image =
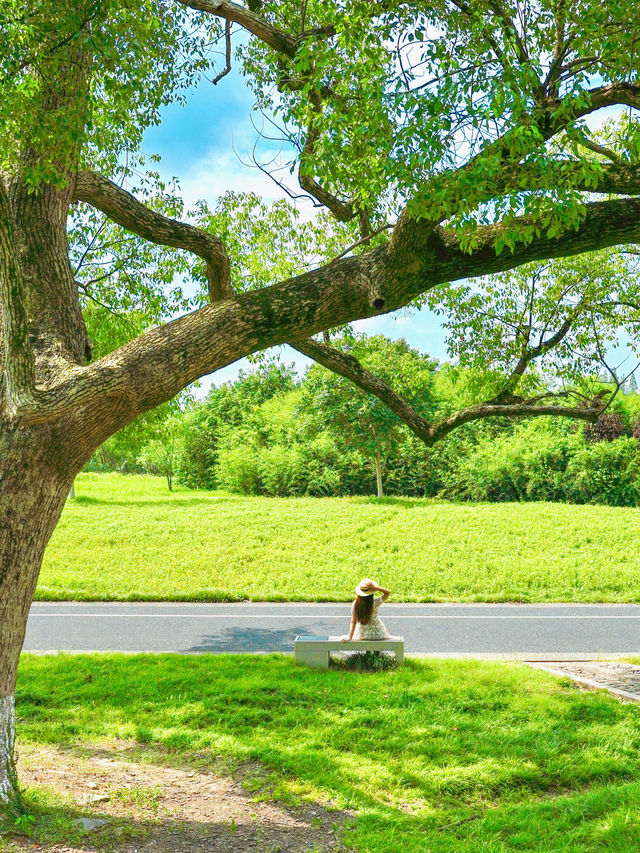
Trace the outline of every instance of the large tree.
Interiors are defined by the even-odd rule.
[[[439,0],[427,6],[412,0],[247,0],[247,5],[216,0],[3,0],[0,16],[0,291],[2,380],[0,410],[0,796],[7,788],[6,760],[12,739],[13,697],[18,658],[42,556],[76,473],[100,443],[140,414],[171,398],[193,380],[248,354],[285,341],[302,343],[319,331],[404,306],[441,283],[515,268],[526,262],[640,241],[640,218],[637,109],[640,105],[640,25],[631,2],[482,0]],[[278,115],[301,190],[345,223],[358,223],[358,251],[259,289],[232,288],[229,253],[221,236],[168,217],[126,191],[120,180],[127,153],[138,151],[144,127],[159,120],[161,106],[180,97],[212,60],[211,43],[221,38],[230,63],[233,32],[240,30],[238,56],[262,109]],[[210,303],[154,329],[93,361],[66,234],[71,209],[80,201],[151,243],[193,252],[204,261]],[[593,138],[585,119],[616,105],[630,111],[613,146]]]

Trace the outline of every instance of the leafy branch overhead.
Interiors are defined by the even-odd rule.
[[[211,42],[224,40],[226,64],[234,27],[247,31],[235,49],[261,108],[279,116],[301,187],[342,221],[354,222],[356,242],[391,221],[397,223],[380,246],[363,245],[361,253],[266,287],[264,299],[301,306],[282,325],[256,337],[249,321],[239,350],[249,351],[404,305],[443,282],[505,270],[532,261],[640,240],[638,188],[638,34],[623,6],[591,5],[580,9],[580,27],[569,7],[441,1],[426,12],[421,4],[354,2],[350,4],[267,2],[246,7],[226,0],[186,0],[155,6],[149,3],[86,2],[71,16],[55,1],[33,11],[26,28],[21,6],[12,0],[4,13],[2,74],[0,119],[6,129],[0,151],[6,174],[19,167],[27,188],[56,186],[67,204],[75,198],[92,205],[124,228],[154,242],[197,253],[205,261],[211,300],[231,297],[228,252],[221,237],[148,210],[114,180],[124,153],[138,148],[143,128],[158,120],[160,105],[183,98],[185,89],[211,64]],[[34,422],[59,417],[75,405],[69,383],[53,375],[46,395],[39,392],[28,352],[7,358],[7,404],[14,415]],[[196,360],[186,359],[179,377],[134,403],[135,410],[164,398],[227,359],[206,346],[231,319],[221,315],[238,310],[245,320],[263,297],[256,296],[192,318],[203,335]],[[585,123],[588,116],[612,106],[627,107],[630,115],[612,144],[599,144]],[[171,342],[148,331],[146,341],[156,357],[172,356],[194,339],[191,319],[172,326]],[[3,308],[8,340],[23,339],[31,320],[15,296]],[[121,383],[137,359],[126,347],[110,357],[113,368],[98,372],[102,381]],[[47,345],[65,358],[88,348],[67,345],[51,327]],[[86,394],[95,383],[96,369],[69,367]]]

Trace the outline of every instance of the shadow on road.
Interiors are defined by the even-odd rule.
[[[213,652],[293,652],[295,636],[310,633],[309,626],[303,624],[283,629],[267,629],[248,627],[232,627],[221,630],[215,634],[204,635],[198,644],[182,650],[182,653]],[[313,634],[324,635],[334,635],[342,632],[336,628],[335,623],[314,624]],[[344,630],[348,627],[345,623]]]

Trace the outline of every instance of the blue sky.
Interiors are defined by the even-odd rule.
[[[215,86],[204,79],[197,88],[190,90],[186,107],[173,104],[163,109],[163,123],[146,131],[143,149],[146,154],[159,154],[162,158],[158,169],[165,180],[178,177],[187,208],[192,207],[198,199],[205,198],[211,205],[225,190],[253,191],[268,199],[287,197],[274,182],[256,168],[248,165],[257,135],[251,120],[253,97],[242,77],[235,69]],[[356,324],[356,328],[371,334],[381,333],[393,338],[404,337],[414,347],[441,360],[445,359],[444,334],[437,317],[428,311],[422,310],[409,317],[404,313],[369,319]],[[213,383],[219,384],[236,376],[239,368],[249,366],[244,359],[217,372],[201,384],[204,391]],[[285,361],[294,361],[301,368],[309,361],[288,348],[284,348],[282,356]],[[312,205],[303,201],[298,204],[303,214],[312,215]],[[254,122],[260,122],[260,115],[253,114]]]

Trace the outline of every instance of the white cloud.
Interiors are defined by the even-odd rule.
[[[192,210],[197,200],[204,199],[211,205],[216,199],[227,191],[242,192],[254,192],[268,199],[278,198],[281,192],[269,177],[258,170],[243,165],[235,154],[222,154],[213,151],[192,165],[181,178],[181,191],[187,208]]]
[[[285,198],[298,208],[304,219],[314,218],[316,210],[310,201],[303,199],[293,200],[266,174],[248,163],[248,156],[243,163],[239,154],[212,149],[201,158],[193,162],[183,173],[180,179],[181,193],[187,210],[193,209],[197,200],[204,199],[212,206],[219,197],[229,190],[238,193],[253,192],[269,201]],[[290,178],[286,183],[295,189],[295,182],[286,170],[280,173],[283,179]],[[273,167],[280,165],[275,159]]]

